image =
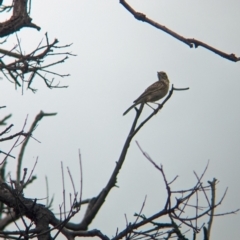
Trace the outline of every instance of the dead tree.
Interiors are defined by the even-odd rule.
[[[134,239],[169,239],[175,237],[179,239],[187,239],[186,231],[192,231],[194,240],[199,232],[203,231],[205,240],[210,240],[211,228],[216,209],[222,202],[226,193],[217,201],[215,196],[217,179],[204,183],[203,177],[207,167],[200,176],[195,172],[196,182],[190,189],[173,190],[172,185],[177,177],[169,181],[162,166],[157,165],[142,148],[138,145],[144,155],[162,176],[166,191],[166,198],[165,205],[159,207],[153,215],[147,217],[144,213],[144,201],[141,209],[135,215],[135,221],[131,224],[126,217],[126,228],[117,231],[114,237],[110,237],[99,229],[91,229],[91,225],[104,203],[107,204],[107,198],[111,191],[116,185],[118,176],[126,158],[132,140],[144,125],[155,115],[159,113],[176,90],[188,90],[186,89],[177,89],[173,86],[165,100],[145,119],[139,123],[144,104],[139,109],[135,107],[136,114],[119,157],[106,185],[100,190],[98,195],[82,200],[82,185],[79,192],[76,191],[75,184],[69,171],[69,176],[72,180],[73,190],[70,209],[66,209],[66,200],[60,206],[60,218],[56,216],[50,209],[52,201],[45,205],[40,204],[37,199],[29,199],[24,194],[24,190],[37,179],[33,174],[34,168],[30,173],[27,168],[22,169],[22,162],[28,141],[32,138],[36,125],[43,117],[56,115],[53,113],[47,114],[40,111],[30,129],[26,132],[24,123],[22,130],[14,134],[9,133],[13,126],[9,125],[0,132],[1,142],[13,141],[13,146],[19,145],[20,149],[17,161],[18,166],[15,180],[5,174],[6,161],[11,157],[16,157],[11,154],[11,150],[1,152],[0,187],[0,237],[8,239],[31,239],[35,237],[42,240],[55,239],[61,233],[69,240],[78,237],[92,237],[96,236],[103,240]],[[40,42],[38,46],[28,54],[23,54],[19,39],[16,34],[16,45],[11,49],[0,49],[1,56],[0,61],[0,69],[4,77],[18,87],[24,87],[26,82],[27,89],[35,90],[32,86],[35,77],[40,77],[49,88],[61,87],[43,74],[54,75],[60,77],[69,76],[57,73],[48,69],[57,64],[62,63],[72,54],[68,52],[58,53],[53,52],[71,45],[59,46],[57,40],[50,42],[46,33],[44,45]],[[28,26],[40,31],[40,27],[33,23],[30,17],[31,1],[23,0],[14,0],[11,6],[1,6],[1,12],[12,12],[11,18],[0,24],[0,37],[6,37]],[[123,0],[119,2],[139,20],[144,21],[170,34],[191,47],[202,46],[234,62],[240,60],[233,54],[227,55],[215,50],[209,46],[193,39],[186,39],[147,18],[144,14],[137,12]],[[83,217],[78,223],[71,222],[72,217],[80,212],[82,204],[87,204],[87,208]],[[65,55],[62,59],[45,65],[44,61],[54,54]],[[16,231],[6,231],[6,227],[15,224]],[[1,120],[0,125],[5,125],[10,116],[8,115]],[[82,176],[81,155],[79,154],[80,177]],[[24,225],[21,229],[18,224],[21,220]],[[234,213],[238,210],[230,212],[219,215],[224,215]],[[194,209],[194,215],[188,212]],[[62,166],[62,171],[64,177],[64,170]],[[8,40],[4,39],[3,44]],[[199,203],[203,198],[204,202]],[[203,197],[199,198],[201,193]]]
[[[39,239],[55,239],[59,233],[63,234],[67,239],[73,239],[80,236],[91,237],[96,236],[105,240],[111,239],[116,240],[124,238],[129,239],[169,239],[173,237],[180,239],[187,239],[185,235],[186,231],[193,230],[194,240],[201,229],[204,233],[204,239],[209,239],[213,219],[215,215],[214,211],[223,201],[226,191],[221,199],[217,201],[215,196],[217,180],[208,181],[207,184],[203,182],[203,178],[206,168],[200,177],[196,172],[196,183],[189,189],[172,190],[171,185],[177,177],[170,181],[167,179],[162,166],[158,166],[139,146],[144,155],[159,172],[163,178],[167,192],[166,204],[162,208],[156,209],[156,213],[151,216],[144,215],[144,208],[145,200],[139,213],[135,214],[136,219],[134,223],[129,223],[126,217],[126,228],[117,231],[114,237],[108,236],[99,229],[94,229],[88,230],[104,203],[107,203],[107,198],[110,192],[116,185],[118,176],[126,158],[128,150],[133,138],[146,123],[164,107],[166,103],[171,97],[174,91],[187,89],[177,89],[173,87],[164,101],[144,120],[138,124],[139,118],[144,107],[143,103],[136,111],[136,114],[122,150],[111,175],[108,181],[99,194],[88,199],[82,199],[82,186],[80,186],[80,192],[77,193],[74,182],[69,172],[74,191],[72,194],[71,205],[71,209],[66,209],[65,197],[60,209],[60,218],[57,218],[49,208],[51,204],[45,206],[38,203],[38,199],[29,199],[23,195],[24,189],[35,180],[31,172],[27,179],[27,169],[21,169],[21,165],[26,145],[26,140],[30,135],[36,124],[44,115],[40,113],[29,130],[26,138],[22,145],[18,159],[18,168],[16,180],[11,179],[7,180],[4,169],[4,164],[2,164],[0,191],[1,212],[0,225],[0,237],[12,239],[16,238],[21,239],[29,239],[35,237]],[[71,222],[71,218],[75,215],[79,213],[83,204],[87,204],[87,209],[82,219],[77,223]],[[23,229],[18,228],[14,231],[3,231],[7,226],[14,222],[18,226],[17,221],[22,221],[24,225]],[[80,177],[82,172],[81,163],[81,157],[79,153],[80,171]],[[204,204],[200,200],[200,194],[203,194]],[[192,216],[188,213],[194,208],[194,213]],[[220,214],[223,215],[234,213],[238,210],[232,212]],[[168,221],[161,219],[168,216]],[[57,233],[52,234],[52,230],[57,230]],[[29,224],[26,223],[26,218],[30,220]],[[19,176],[23,171],[23,177]],[[191,199],[195,199],[194,204]]]

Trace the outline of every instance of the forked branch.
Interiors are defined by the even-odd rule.
[[[48,36],[46,32],[45,37],[46,44],[42,44],[42,40],[38,45],[36,49],[31,52],[24,55],[18,38],[18,44],[11,50],[0,49],[0,53],[2,54],[0,61],[0,70],[3,74],[9,81],[14,83],[14,84],[19,87],[23,86],[25,82],[27,84],[27,88],[35,92],[37,91],[31,86],[36,76],[40,77],[50,89],[55,88],[65,88],[68,86],[60,86],[59,83],[54,84],[54,78],[49,78],[46,74],[57,76],[63,78],[69,76],[69,74],[61,74],[47,69],[51,69],[56,65],[63,63],[67,60],[69,56],[76,56],[69,52],[59,52],[59,49],[63,49],[67,48],[71,46],[71,44],[60,46],[58,44],[58,40],[56,39],[51,43],[49,43]],[[49,57],[59,56],[58,55],[64,56],[59,60],[54,60],[50,63],[45,64],[45,60],[49,61]],[[12,61],[9,61],[9,57],[13,59]]]

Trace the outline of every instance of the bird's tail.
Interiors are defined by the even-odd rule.
[[[131,109],[135,107],[138,103],[135,103],[127,109],[123,114],[124,115],[126,115]]]

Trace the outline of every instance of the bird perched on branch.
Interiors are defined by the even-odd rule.
[[[122,114],[125,115],[133,108],[137,105],[141,103],[154,102],[161,99],[162,98],[168,93],[169,87],[169,80],[167,75],[165,72],[161,71],[162,72],[157,72],[158,77],[158,81],[149,86],[134,102],[135,103]]]

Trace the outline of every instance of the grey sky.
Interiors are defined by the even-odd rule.
[[[35,171],[38,177],[37,181],[27,189],[24,196],[42,198],[46,197],[44,177],[48,175],[50,192],[55,195],[54,207],[57,212],[62,200],[61,160],[70,168],[77,187],[79,187],[78,149],[81,149],[83,163],[84,199],[98,194],[105,185],[115,165],[135,115],[133,110],[123,117],[122,114],[147,87],[157,80],[157,71],[166,71],[171,82],[176,87],[190,87],[189,91],[175,92],[162,111],[143,128],[135,138],[146,152],[158,163],[163,164],[168,180],[180,175],[172,189],[187,189],[195,184],[194,170],[200,175],[210,159],[210,164],[204,179],[205,183],[215,177],[220,181],[217,188],[217,196],[219,200],[226,187],[230,187],[222,205],[217,209],[217,213],[239,209],[240,196],[239,192],[240,146],[240,111],[239,107],[240,97],[240,71],[239,64],[228,61],[202,48],[192,49],[168,35],[144,23],[138,21],[116,1],[97,0],[93,1],[56,1],[32,1],[32,20],[43,29],[39,32],[27,28],[19,33],[26,52],[32,50],[47,31],[51,40],[58,38],[61,44],[74,43],[70,50],[79,56],[72,57],[65,63],[55,68],[58,72],[72,74],[69,78],[61,80],[62,85],[69,85],[68,89],[48,90],[39,78],[35,80],[35,86],[40,90],[34,95],[28,90],[21,96],[21,89],[15,91],[14,86],[5,81],[1,81],[1,105],[7,105],[7,109],[1,110],[2,116],[13,113],[10,123],[14,123],[16,132],[21,128],[28,113],[28,128],[39,110],[46,112],[58,112],[57,117],[43,118],[34,134],[41,144],[31,141],[25,154],[24,167],[31,169],[37,156],[39,160]],[[240,2],[235,0],[222,2],[216,1],[138,1],[129,2],[135,9],[146,14],[150,18],[186,37],[198,39],[227,53],[234,53],[240,57],[240,17],[239,13]],[[148,196],[144,211],[145,215],[154,213],[162,208],[166,198],[166,193],[160,173],[144,158],[133,141],[126,160],[118,179],[118,187],[112,191],[92,226],[99,229],[110,236],[114,234],[118,226],[121,231],[125,226],[124,213],[133,222],[133,214],[139,211],[145,196]],[[212,239],[236,239],[239,234],[240,214],[216,218],[213,226]],[[9,160],[8,165],[13,177],[16,168],[14,160]],[[142,118],[152,112],[149,107],[145,107]],[[8,45],[12,46],[17,39],[11,35]],[[67,190],[73,191],[69,180]],[[18,148],[13,153],[17,156]]]

